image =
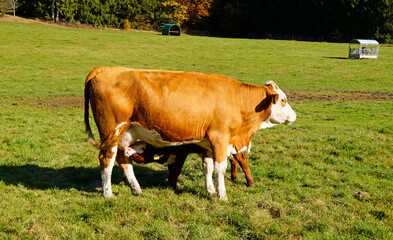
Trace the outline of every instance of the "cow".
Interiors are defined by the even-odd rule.
[[[168,184],[174,189],[176,189],[177,182],[182,168],[187,157],[191,153],[202,154],[203,149],[195,144],[187,144],[179,146],[173,147],[156,148],[150,145],[143,142],[139,142],[140,146],[144,151],[140,150],[141,154],[134,153],[128,158],[133,162],[140,164],[145,164],[153,162],[164,164],[168,165],[169,174],[168,175]],[[230,157],[231,169],[231,177],[232,181],[235,181],[237,177],[237,162],[244,172],[246,177],[247,184],[246,185],[250,187],[253,185],[253,179],[250,171],[248,166],[247,159],[245,153],[241,152],[233,155]]]
[[[217,177],[217,194],[220,200],[227,201],[224,177],[227,166],[227,157],[247,150],[250,146],[251,135],[257,130],[281,124],[292,124],[296,119],[296,114],[287,102],[286,94],[272,81],[267,81],[264,87],[241,83],[224,75],[191,72],[132,69],[121,67],[107,67],[103,66],[95,68],[87,75],[85,83],[85,121],[86,131],[90,142],[95,146],[99,145],[94,138],[89,123],[89,101],[101,140],[99,157],[101,173],[103,194],[105,198],[113,197],[111,185],[111,177],[114,161],[118,162],[134,194],[138,194],[142,192],[127,156],[138,153],[138,149],[134,145],[139,140],[159,148],[187,144],[195,144],[203,148],[202,155],[205,172],[205,182],[208,193],[212,194],[216,193],[212,180],[212,174],[215,170]]]

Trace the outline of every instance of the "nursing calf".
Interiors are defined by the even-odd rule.
[[[215,189],[211,178],[212,172],[216,171],[218,196],[222,200],[227,200],[224,179],[228,156],[240,153],[249,149],[251,135],[259,129],[270,127],[281,123],[290,124],[296,120],[296,115],[287,102],[286,96],[273,81],[268,81],[265,86],[257,86],[241,83],[226,76],[191,72],[178,72],[130,69],[122,67],[99,67],[94,69],[88,74],[85,84],[85,120],[86,130],[90,140],[94,145],[98,146],[92,135],[89,123],[89,100],[100,137],[101,142],[99,156],[104,197],[112,197],[111,178],[114,161],[118,162],[134,194],[142,193],[139,184],[135,177],[131,163],[127,157],[139,151],[134,145],[138,139],[158,148],[194,143],[202,149],[202,156],[206,173],[206,185],[208,193],[214,193]]]
[[[202,154],[203,149],[197,145],[191,144],[187,144],[179,146],[173,147],[156,148],[150,145],[143,142],[139,142],[134,144],[134,148],[138,148],[140,153],[141,154],[135,153],[129,156],[130,160],[139,164],[145,164],[149,163],[154,162],[162,164],[167,164],[169,172],[168,177],[168,183],[171,187],[175,189],[177,184],[178,178],[180,174],[185,161],[187,157],[190,153]],[[253,179],[250,172],[247,161],[246,155],[243,153],[238,153],[233,155],[229,158],[231,165],[231,178],[234,182],[237,176],[237,166],[238,162],[244,172],[246,177],[247,182],[247,186],[251,187],[253,184]]]

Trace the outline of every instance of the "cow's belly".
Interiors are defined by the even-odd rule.
[[[146,143],[151,145],[157,148],[161,148],[171,146],[178,146],[186,144],[194,144],[199,146],[206,150],[207,154],[211,156],[212,148],[210,142],[206,137],[199,140],[185,141],[178,141],[174,142],[163,140],[159,132],[153,130],[149,130],[138,124],[133,123],[130,127],[122,136],[119,142],[118,148],[121,150],[127,149],[134,144],[139,140]],[[251,140],[248,146],[244,146],[243,148],[238,151],[232,145],[228,143],[227,150],[227,156],[228,156],[242,152],[246,152],[249,153],[251,146]],[[140,152],[139,150],[135,152]]]
[[[199,140],[183,141],[175,141],[173,142],[165,140],[161,137],[160,133],[154,130],[149,130],[138,124],[133,123],[130,127],[122,136],[119,142],[119,149],[123,150],[129,146],[133,144],[138,140],[145,142],[157,148],[161,148],[171,146],[177,146],[187,144],[195,144],[200,146],[203,148],[210,150],[211,146],[207,138],[197,139]]]

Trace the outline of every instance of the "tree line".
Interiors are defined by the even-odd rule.
[[[235,37],[264,37],[305,35],[306,36],[324,36],[339,40],[353,38],[370,38],[382,41],[391,40],[393,36],[393,0],[258,0],[18,0],[17,15],[38,18],[53,21],[59,21],[72,22],[119,28],[129,27],[139,29],[160,29],[165,23],[177,23],[184,29],[207,31],[211,35]],[[2,2],[11,0],[0,0]]]

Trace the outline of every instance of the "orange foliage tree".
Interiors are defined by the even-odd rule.
[[[185,23],[185,28],[200,30],[205,30],[208,25],[208,19],[210,15],[210,11],[213,0],[177,0],[180,4],[185,6],[187,7],[187,11],[186,16],[188,20]]]

